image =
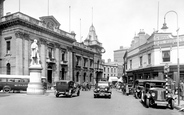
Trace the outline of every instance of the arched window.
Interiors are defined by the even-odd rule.
[[[11,73],[11,67],[10,63],[7,63],[6,67],[7,71],[7,75],[10,75]]]

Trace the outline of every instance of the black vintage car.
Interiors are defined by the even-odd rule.
[[[74,95],[75,95],[79,96],[80,94],[80,86],[73,81],[67,80],[59,80],[61,81],[57,81],[55,85],[56,85],[55,88],[55,96],[58,97],[61,95],[63,95],[71,97]]]
[[[110,100],[112,92],[110,86],[110,84],[108,82],[104,81],[100,81],[95,85],[94,94],[94,98],[101,96],[106,97],[108,97]]]
[[[144,103],[147,108],[153,106],[158,106],[156,105],[163,106],[167,106],[171,108],[172,110],[174,107],[174,99],[172,94],[170,90],[166,90],[165,86],[166,82],[167,81],[161,80],[148,80],[143,82],[144,90],[143,88],[141,99],[143,103]]]

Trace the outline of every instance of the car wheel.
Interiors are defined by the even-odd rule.
[[[57,97],[59,97],[59,94],[54,95]]]
[[[173,109],[174,107],[174,100],[171,100],[170,103],[170,109]]]
[[[149,99],[147,97],[145,100],[146,107],[149,108]]]
[[[109,99],[111,99],[111,95],[110,94]]]
[[[3,92],[8,93],[12,90],[11,89],[9,86],[6,86],[3,88]]]

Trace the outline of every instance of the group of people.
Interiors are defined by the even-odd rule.
[[[129,95],[130,93],[130,89],[127,83],[117,82],[115,85],[115,86],[117,90],[121,90],[123,93],[124,94]]]
[[[83,91],[87,91],[91,90],[91,83],[87,82],[83,82],[81,86],[81,90]]]

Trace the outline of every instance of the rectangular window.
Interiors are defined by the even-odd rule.
[[[132,60],[130,60],[130,69],[132,69]]]
[[[10,48],[11,50],[10,41],[7,41],[6,44],[7,48],[6,46],[6,53],[9,54],[10,54]]]
[[[61,50],[61,61],[67,61],[67,54],[65,50]]]
[[[140,65],[142,68],[142,55],[140,58]]]
[[[83,58],[84,62],[84,67],[87,67],[87,58]]]
[[[106,69],[104,66],[104,71],[105,73]]]
[[[90,66],[92,69],[93,65],[93,60],[90,60]]]
[[[148,64],[151,64],[151,54],[152,53],[148,54]]]
[[[162,51],[162,56],[163,62],[170,62],[170,51]]]
[[[78,56],[76,56],[76,66],[80,66],[80,62],[81,58]]]
[[[54,57],[54,53],[53,48],[49,47],[48,50],[48,57],[49,59],[53,59]]]

